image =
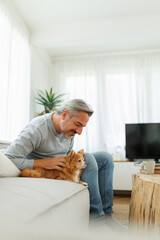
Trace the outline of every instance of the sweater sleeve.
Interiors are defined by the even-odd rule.
[[[70,144],[69,150],[68,150],[67,154],[69,154],[72,150],[74,143],[74,137],[72,137]]]
[[[24,129],[20,134],[16,140],[14,140],[12,144],[5,150],[4,154],[16,165],[19,170],[21,170],[25,168],[33,169],[34,159],[27,159],[27,155],[29,154],[40,146],[41,140],[42,138],[40,130],[34,126],[30,125],[24,128]]]

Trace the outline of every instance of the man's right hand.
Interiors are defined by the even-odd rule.
[[[35,169],[36,168],[41,168],[50,169],[50,170],[52,169],[56,169],[62,171],[62,170],[65,166],[65,162],[66,160],[65,156],[60,156],[56,157],[47,159],[40,159],[34,160],[34,164],[33,168]]]

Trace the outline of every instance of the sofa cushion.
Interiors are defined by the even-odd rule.
[[[89,216],[89,196],[88,189],[81,184],[73,183],[68,181],[48,179],[36,178],[20,178],[0,178],[0,206],[4,206],[1,208],[0,221],[0,231],[6,228],[7,230],[9,225],[11,231],[11,227],[17,231],[25,227],[29,231],[36,230],[47,231],[53,233],[57,231],[64,231],[65,228],[74,230],[78,227],[84,230],[88,226]]]
[[[10,159],[8,159],[0,150],[0,177],[15,177],[19,176],[20,172],[20,171],[13,163]]]

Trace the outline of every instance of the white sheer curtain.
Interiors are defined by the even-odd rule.
[[[29,112],[30,72],[30,49],[28,41],[28,35],[26,31],[22,29],[11,16],[11,12],[6,5],[3,4],[3,1],[0,1],[0,111],[1,115],[0,120],[0,140],[8,140],[12,141],[18,134],[29,120]]]
[[[95,111],[82,135],[83,136],[76,136],[74,148],[76,149],[83,148],[87,151],[91,152],[105,150],[114,153],[116,146],[121,146],[123,157],[125,157],[125,123],[150,122],[160,122],[160,71],[160,53],[158,52],[151,52],[132,54],[115,55],[68,59],[64,60],[57,60],[54,65],[54,74],[53,79],[57,79],[51,84],[60,92],[68,92],[68,98],[81,98],[87,101],[92,106]]]

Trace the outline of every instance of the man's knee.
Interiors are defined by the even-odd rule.
[[[114,164],[112,155],[110,153],[106,152],[96,152],[92,154],[94,155],[94,157],[98,160],[99,158],[102,163],[103,161],[103,164],[107,166],[111,169],[114,168]]]
[[[89,171],[96,171],[97,173],[98,169],[97,163],[93,155],[89,153],[85,153],[85,161],[87,164],[87,168],[89,168]]]
[[[112,155],[111,154],[107,152],[103,152],[105,160],[107,164],[114,168],[114,164]]]

